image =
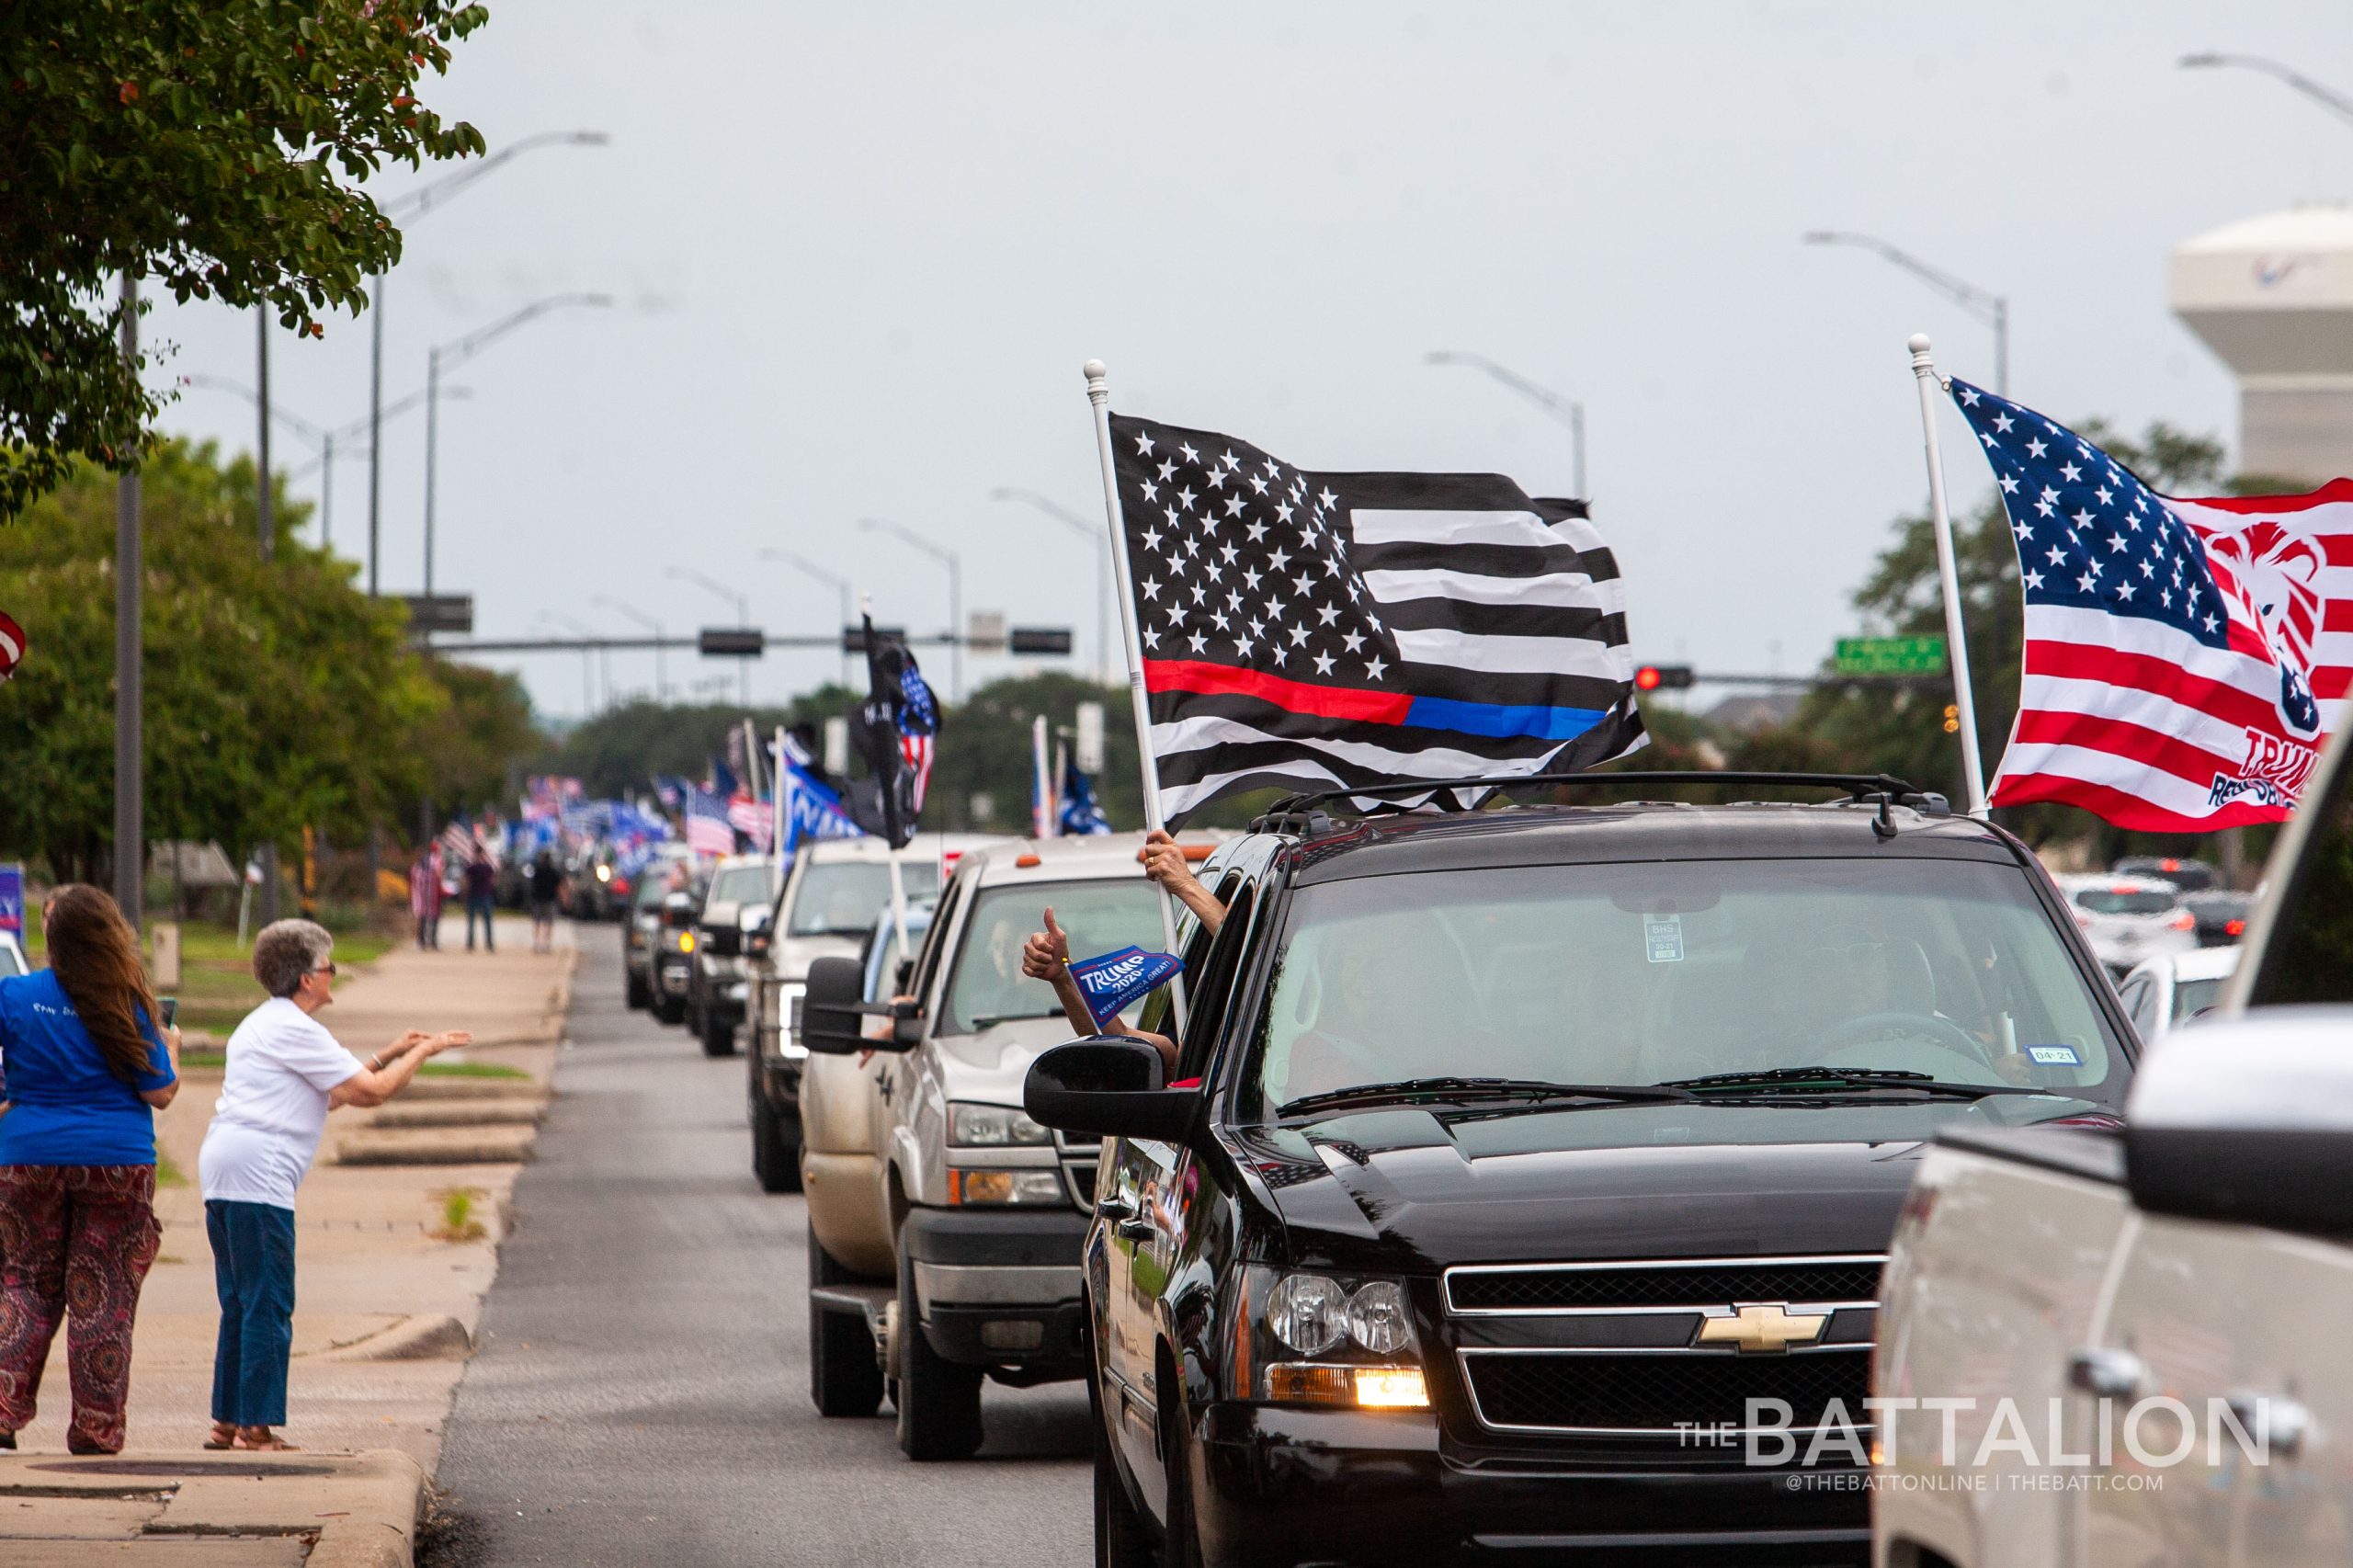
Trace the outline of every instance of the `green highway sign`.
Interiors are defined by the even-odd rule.
[[[1834,666],[1839,675],[1917,674],[1938,674],[1948,668],[1946,638],[1926,636],[1901,638],[1842,638],[1836,642]]]

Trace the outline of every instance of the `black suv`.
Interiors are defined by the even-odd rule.
[[[1210,864],[1227,914],[1219,933],[1185,939],[1190,1005],[1173,1075],[1145,1043],[1108,1037],[1054,1048],[1031,1068],[1026,1108],[1047,1126],[1111,1135],[1083,1259],[1094,1395],[1098,1563],[1441,1562],[1512,1553],[1669,1562],[1866,1561],[1868,1503],[1852,1443],[1813,1460],[1848,1474],[1801,1489],[1790,1478],[1835,1398],[1863,1430],[1878,1272],[1922,1144],[1946,1125],[2116,1124],[2136,1045],[2059,892],[2018,840],[1897,780],[1813,776],[1849,797],[1830,804],[1653,802],[1331,821],[1313,797],[1287,801]],[[1529,783],[1638,785],[1681,776],[1618,775]],[[1793,1433],[1797,1459],[1774,1464],[1777,1428]]]

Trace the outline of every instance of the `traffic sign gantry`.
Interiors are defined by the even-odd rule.
[[[1073,631],[1066,628],[1034,628],[1016,627],[1011,629],[1009,636],[1009,651],[1017,655],[1069,654],[1073,650]]]
[[[1835,646],[1834,667],[1841,675],[1902,674],[1940,674],[1948,668],[1948,641],[1942,636],[1838,639]]]
[[[767,639],[761,630],[754,628],[704,628],[699,631],[698,645],[700,655],[756,658],[763,656]]]

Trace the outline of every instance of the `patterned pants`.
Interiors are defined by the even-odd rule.
[[[153,1211],[154,1169],[152,1165],[65,1166],[0,1165],[0,1429],[14,1433],[32,1421],[41,1377],[61,1317],[71,1312],[68,1349],[73,1406],[67,1446],[74,1452],[117,1452],[123,1447],[134,1315],[142,1282],[158,1251],[162,1232]]]

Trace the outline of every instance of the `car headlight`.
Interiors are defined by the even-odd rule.
[[[776,1002],[781,1054],[788,1060],[804,1060],[811,1053],[799,1039],[801,1001],[805,993],[805,982],[779,983]]]
[[[1020,1145],[1043,1145],[1051,1143],[1051,1132],[1018,1108],[974,1103],[951,1103],[949,1108],[949,1144],[972,1147],[1002,1147]]]
[[[1399,1281],[1384,1278],[1343,1278],[1306,1272],[1280,1274],[1259,1265],[1245,1271],[1236,1330],[1237,1354],[1233,1381],[1237,1396],[1272,1402],[1393,1410],[1429,1409],[1430,1401],[1415,1336],[1406,1290]]]
[[[694,952],[698,945],[696,934],[691,929],[679,932],[677,938],[677,948],[680,952],[690,954]]]
[[[1267,1325],[1280,1342],[1291,1350],[1311,1356],[1324,1354],[1338,1345],[1347,1333],[1347,1293],[1335,1280],[1316,1275],[1289,1275],[1278,1281],[1269,1296],[1266,1313]]]
[[[948,1170],[948,1195],[950,1205],[1058,1204],[1065,1201],[1060,1172],[1051,1170],[965,1169],[952,1167]]]

